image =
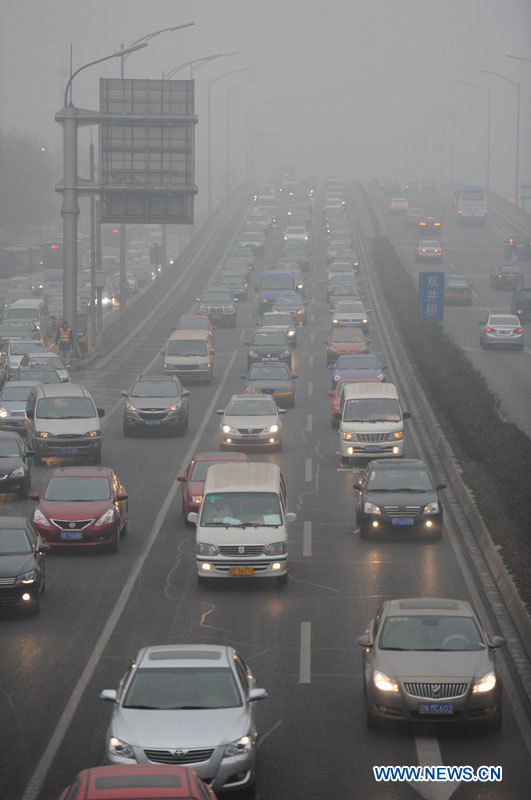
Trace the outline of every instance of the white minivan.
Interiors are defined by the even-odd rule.
[[[410,418],[410,413],[401,409],[396,387],[391,383],[361,382],[346,385],[341,400],[340,411],[336,414],[339,421],[339,434],[341,457],[343,463],[349,463],[359,458],[400,457],[404,456],[404,420]]]
[[[208,469],[203,492],[203,497],[199,512],[189,512],[187,520],[196,525],[196,563],[198,579],[252,577],[256,578],[275,577],[282,581],[287,579],[288,524],[296,521],[296,514],[287,511],[287,499],[285,483],[279,468],[276,464],[258,462],[246,463],[216,463]]]

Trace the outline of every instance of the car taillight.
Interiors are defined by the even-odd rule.
[[[493,331],[495,330],[490,327],[486,327],[486,332],[495,332]]]
[[[522,328],[517,328],[515,329],[514,329],[513,333],[518,334],[524,333]]]
[[[517,313],[516,311],[517,315],[523,314],[522,313],[522,309],[518,309],[520,310],[517,310]]]

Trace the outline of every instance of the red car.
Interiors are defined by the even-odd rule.
[[[219,463],[248,461],[249,460],[246,454],[239,452],[232,452],[216,452],[196,453],[189,464],[185,475],[178,475],[177,480],[183,483],[182,490],[182,511],[185,523],[187,520],[187,516],[190,511],[198,512],[202,499],[203,491],[207,470],[211,465]],[[227,463],[228,471],[231,465]]]
[[[336,412],[340,412],[340,405],[345,386],[347,384],[363,382],[379,382],[378,377],[360,378],[340,378],[337,382],[334,390],[329,390],[328,395],[332,398],[331,407],[331,421],[332,427],[336,428],[339,427],[339,420],[335,417]]]
[[[54,547],[66,547],[74,545],[90,546],[104,546],[112,552],[118,552],[121,538],[127,534],[128,508],[128,496],[126,490],[113,469],[105,467],[68,467],[55,469],[46,482],[40,496],[34,491],[28,496],[39,503],[32,516],[33,524],[44,540]]]
[[[327,365],[334,364],[340,355],[364,353],[368,353],[371,339],[366,338],[366,335],[361,328],[350,326],[334,326],[331,330],[329,339],[324,342],[327,346],[326,354],[327,358]]]
[[[192,314],[190,315],[182,315],[179,319],[177,326],[171,326],[171,330],[205,330],[212,333],[215,328],[207,315]]]
[[[216,800],[216,795],[201,779],[191,767],[173,765],[136,764],[132,765],[121,765],[103,766],[86,769],[78,773],[71,786],[64,789],[58,800],[132,800],[140,798],[177,800],[184,797],[188,800]]]

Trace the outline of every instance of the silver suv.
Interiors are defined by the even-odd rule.
[[[123,433],[125,437],[129,436],[135,431],[150,429],[165,429],[176,435],[184,435],[189,423],[189,400],[190,392],[184,389],[178,377],[168,375],[156,376],[139,376],[129,391],[122,391],[121,395],[126,398],[124,402],[123,427]]]

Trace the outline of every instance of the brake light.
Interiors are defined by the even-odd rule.
[[[502,274],[498,274],[498,276],[497,277],[501,279],[503,277]]]
[[[518,309],[520,310],[517,310],[517,314],[519,315],[522,314],[522,309]]]
[[[490,327],[486,327],[486,332],[494,332],[494,329]]]
[[[521,327],[519,328],[515,328],[513,332],[517,334],[519,334],[523,333],[523,329]]]

